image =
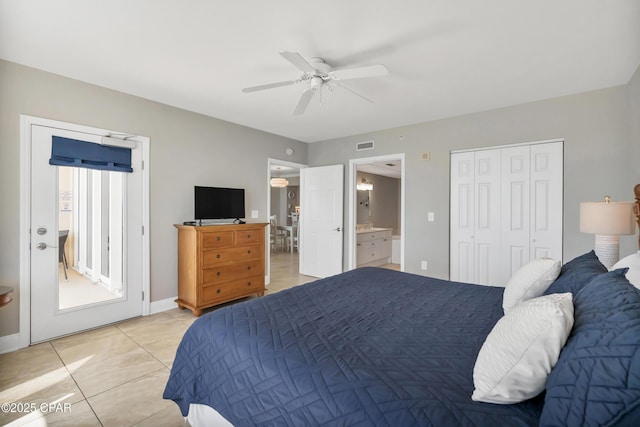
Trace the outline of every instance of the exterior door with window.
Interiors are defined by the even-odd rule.
[[[137,316],[142,314],[143,258],[143,238],[142,231],[143,217],[142,144],[131,150],[132,173],[50,165],[54,137],[60,137],[92,144],[99,148],[101,136],[32,124],[30,128],[31,136],[30,253],[31,343],[38,342]]]

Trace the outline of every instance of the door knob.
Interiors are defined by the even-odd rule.
[[[336,227],[338,228],[332,229],[339,232],[340,230],[341,232],[341,227]]]
[[[36,248],[39,250],[43,250],[47,248],[47,244],[42,242],[36,245]]]

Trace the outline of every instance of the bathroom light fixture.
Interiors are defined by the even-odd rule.
[[[358,191],[369,191],[373,190],[373,185],[371,182],[367,182],[363,177],[362,180],[360,183],[358,183],[356,187]]]

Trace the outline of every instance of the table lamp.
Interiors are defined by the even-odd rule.
[[[580,231],[586,233],[595,234],[595,252],[599,259],[605,267],[610,268],[619,260],[619,247],[620,235],[629,235],[635,233],[635,223],[633,213],[634,202],[612,202],[610,196],[605,196],[604,202],[582,202],[580,205]]]

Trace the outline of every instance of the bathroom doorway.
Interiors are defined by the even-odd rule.
[[[348,254],[348,270],[363,266],[379,266],[404,271],[404,181],[404,153],[350,160],[348,191],[349,205]]]

